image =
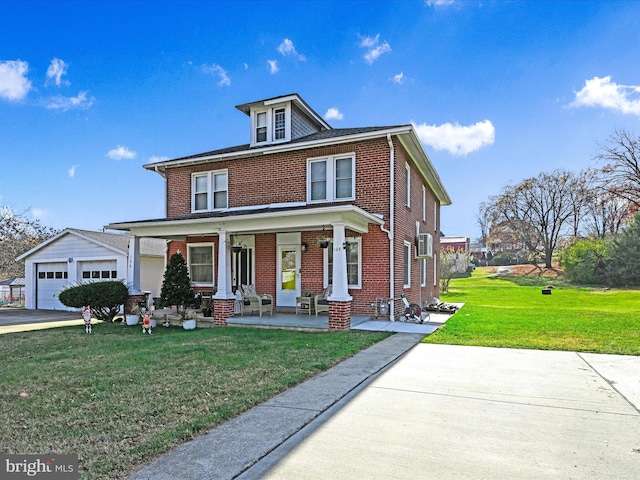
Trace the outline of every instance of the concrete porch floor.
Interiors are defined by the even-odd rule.
[[[228,326],[241,326],[283,328],[314,331],[328,330],[328,318],[326,314],[316,316],[312,315],[276,312],[272,315],[265,314],[261,317],[257,315],[238,315],[227,320]],[[441,313],[431,313],[429,323],[421,324],[383,320],[368,316],[351,316],[351,330],[385,331],[403,333],[412,333],[431,334],[441,326],[452,315]]]

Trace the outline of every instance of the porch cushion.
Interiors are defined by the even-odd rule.
[[[253,296],[257,295],[255,284],[245,285],[243,283],[242,288],[246,296],[247,295]]]

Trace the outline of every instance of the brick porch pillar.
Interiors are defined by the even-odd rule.
[[[234,316],[235,298],[231,299],[214,299],[214,303],[213,324],[216,326],[227,326],[227,319]]]
[[[329,300],[329,330],[350,330],[351,305],[351,301],[333,301]]]
[[[124,314],[131,314],[133,308],[137,306],[142,303],[146,305],[146,295],[142,294],[143,295],[130,295],[128,296],[124,306]]]

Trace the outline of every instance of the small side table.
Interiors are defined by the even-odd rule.
[[[310,316],[312,312],[312,307],[313,297],[307,297],[303,296],[296,298],[296,314],[302,313],[306,313]]]

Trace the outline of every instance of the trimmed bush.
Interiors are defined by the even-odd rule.
[[[601,238],[592,238],[588,239],[580,239],[564,249],[561,256],[561,263],[566,277],[569,281],[581,284],[602,284],[606,283],[607,260],[607,252],[609,242]]]
[[[78,285],[66,288],[59,293],[59,300],[66,306],[76,308],[82,308],[86,306],[90,306],[93,314],[97,319],[105,321],[113,321],[113,319],[119,312],[121,306],[125,303],[128,296],[128,288],[124,283],[117,281],[105,281],[103,282],[82,283]]]

